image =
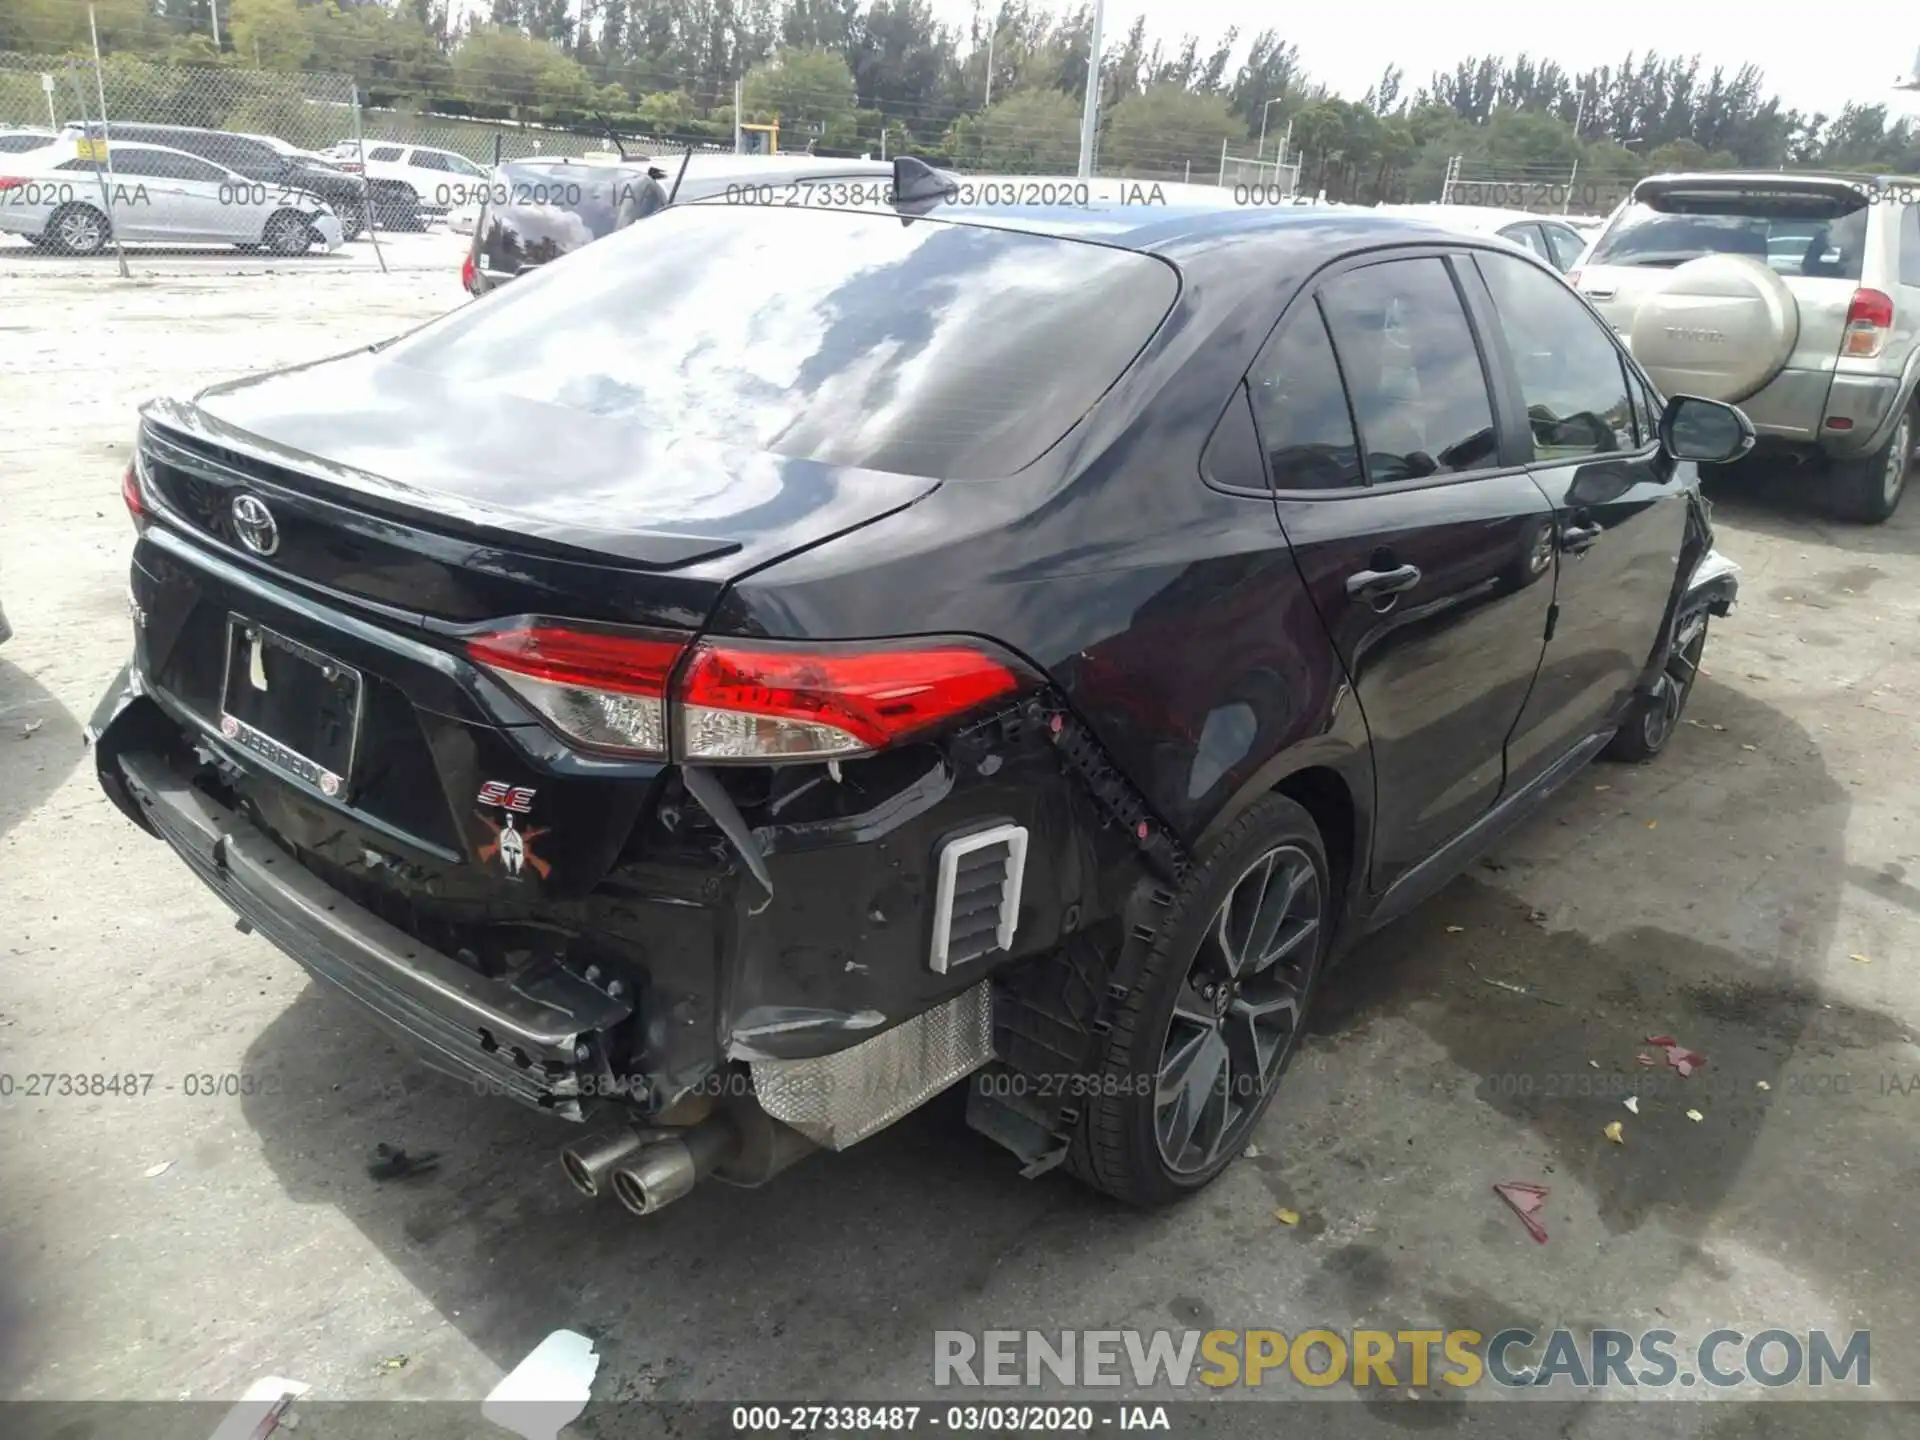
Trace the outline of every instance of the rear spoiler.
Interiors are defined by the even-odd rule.
[[[1805,210],[1808,218],[1833,218],[1870,205],[1879,187],[1871,180],[1783,173],[1777,176],[1742,174],[1681,174],[1649,177],[1635,185],[1631,199],[1656,211],[1676,213],[1717,213],[1731,206],[1759,201]]]

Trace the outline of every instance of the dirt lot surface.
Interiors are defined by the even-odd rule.
[[[1720,545],[1744,565],[1743,606],[1715,630],[1685,731],[1658,765],[1591,768],[1465,879],[1360,949],[1330,985],[1311,1041],[1249,1159],[1184,1209],[1148,1217],[1119,1211],[1058,1175],[1022,1182],[1007,1156],[964,1128],[953,1095],[842,1157],[814,1157],[760,1193],[715,1187],[645,1223],[576,1197],[554,1163],[565,1129],[427,1074],[230,916],[161,845],[137,833],[99,795],[80,729],[129,646],[124,577],[132,535],[118,493],[140,399],[377,340],[462,300],[452,267],[257,267],[245,276],[181,266],[129,285],[94,268],[23,261],[0,255],[0,594],[16,631],[0,667],[0,1069],[15,1080],[0,1101],[0,1396],[231,1399],[261,1374],[295,1376],[326,1397],[474,1400],[557,1326],[592,1334],[603,1357],[595,1397],[735,1400],[926,1395],[934,1329],[1103,1327],[1672,1328],[1872,1330],[1874,1393],[1920,1396],[1920,1287],[1913,1199],[1920,1190],[1920,644],[1920,498],[1878,530],[1827,523],[1788,480],[1718,494]],[[1638,1417],[1635,1434],[1772,1434],[1745,1410],[1685,1404]],[[42,1072],[152,1074],[141,1096],[26,1095],[23,1077]],[[1489,1187],[1513,1179],[1547,1185],[1546,1245],[1535,1245]],[[441,1152],[439,1168],[408,1181],[374,1182],[364,1165],[378,1142]],[[1666,1033],[1708,1057],[1694,1076],[1635,1064],[1647,1036]],[[1371,1401],[1382,1434],[1417,1425],[1408,1406]],[[1538,1433],[1586,1435],[1601,1421],[1576,1413]]]

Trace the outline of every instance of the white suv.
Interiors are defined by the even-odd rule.
[[[368,140],[364,142],[366,160],[364,169],[368,179],[389,181],[408,186],[418,198],[420,211],[436,217],[482,198],[490,171],[452,150],[393,142]]]
[[[1920,416],[1920,180],[1783,173],[1662,175],[1642,181],[1568,278],[1624,339],[1661,389],[1739,404],[1753,422],[1764,450],[1805,462],[1820,477],[1839,515],[1875,524],[1891,516],[1915,467]]]

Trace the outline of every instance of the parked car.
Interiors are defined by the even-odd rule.
[[[59,140],[45,148],[0,161],[0,231],[21,235],[39,248],[75,255],[98,254],[115,236],[128,243],[200,244],[221,243],[263,249],[282,256],[303,255],[317,243],[330,252],[342,245],[341,223],[315,193],[255,182],[193,154],[160,146],[113,141],[106,161],[82,153],[74,140]]]
[[[1573,267],[1590,240],[1566,220],[1519,210],[1449,204],[1429,206],[1377,206],[1383,213],[1425,217],[1448,228],[1474,234],[1494,234],[1525,247],[1563,274]]]
[[[1662,387],[1739,403],[1757,427],[1761,452],[1802,462],[1842,517],[1877,524],[1893,514],[1914,470],[1920,418],[1920,180],[1783,173],[1661,175],[1640,182],[1578,269],[1577,284]]]
[[[181,126],[112,121],[104,131],[110,139],[164,146],[199,156],[254,182],[278,189],[299,189],[318,195],[339,219],[345,240],[355,239],[366,229],[366,198],[371,195],[379,221],[389,229],[417,227],[420,216],[406,195],[397,188],[378,182],[366,182],[319,158],[287,153],[261,139],[224,131]],[[63,135],[76,138],[84,132],[78,122],[64,128]],[[102,123],[95,121],[84,133],[102,134]]]
[[[58,137],[55,131],[33,127],[19,128],[0,128],[0,154],[19,154],[43,148],[53,142]]]
[[[651,171],[677,203],[728,196],[741,203],[801,204],[832,199],[831,185],[840,187],[842,200],[858,188],[877,195],[891,183],[893,168],[884,162],[790,156],[693,155],[633,158],[611,164],[558,157],[508,161],[479,190],[482,207],[475,221],[473,242],[462,268],[462,283],[471,295],[480,296],[520,274],[624,228],[649,210],[645,199]]]
[[[1615,337],[1546,265],[1502,242],[1360,211],[1281,207],[971,207],[926,200],[902,166],[891,206],[682,205],[387,344],[149,404],[125,487],[136,527],[134,655],[89,724],[105,792],[265,937],[464,1081],[571,1121],[613,1121],[563,1152],[573,1182],[649,1213],[711,1175],[755,1185],[812,1148],[845,1149],[971,1073],[970,1120],[1040,1170],[1053,1163],[1143,1205],[1192,1194],[1232,1161],[1279,1085],[1329,957],[1431,892],[1598,753],[1645,760],[1667,745],[1734,575],[1714,553],[1694,462],[1730,460],[1754,438],[1732,406],[1657,393]]]
[[[391,142],[365,142],[365,172],[369,177],[405,187],[413,195],[419,211],[425,216],[442,216],[459,206],[478,201],[489,179],[489,170],[453,150]]]

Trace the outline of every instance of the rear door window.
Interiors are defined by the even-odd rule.
[[[1248,377],[1255,421],[1267,457],[1272,485],[1281,490],[1340,488],[1364,483],[1354,427],[1336,358],[1318,304],[1310,301],[1288,320],[1262,353]]]
[[[903,225],[896,216],[801,207],[677,206],[596,246],[593,263],[548,266],[394,344],[384,355],[457,386],[578,413],[582,424],[613,420],[807,460],[956,480],[1008,475],[1029,465],[1080,421],[1148,343],[1178,296],[1178,273],[1154,256],[1068,239],[929,219]]]
[[[1523,223],[1507,227],[1499,232],[1502,237],[1522,246],[1543,259],[1552,259],[1537,224]]]
[[[1499,446],[1484,368],[1467,316],[1446,262],[1435,256],[1373,264],[1337,277],[1321,288],[1320,297],[1358,426],[1369,481],[1376,484],[1484,468],[1496,463]]]
[[[367,151],[367,158],[374,161],[387,162],[398,161],[402,154],[402,148],[397,146],[379,146]]]
[[[1585,247],[1585,243],[1576,231],[1557,225],[1543,225],[1541,229],[1547,239],[1551,262],[1563,273],[1572,268]]]
[[[410,156],[410,163],[413,167],[441,171],[450,171],[452,167],[444,156],[437,152],[428,150],[413,150]]]
[[[1909,200],[1904,202],[1900,228],[1900,283],[1907,286],[1920,287],[1920,202]]]
[[[1522,260],[1486,251],[1475,259],[1492,295],[1498,319],[1521,389],[1537,460],[1555,460],[1636,449],[1637,441],[1621,355],[1598,322],[1563,283]]]

